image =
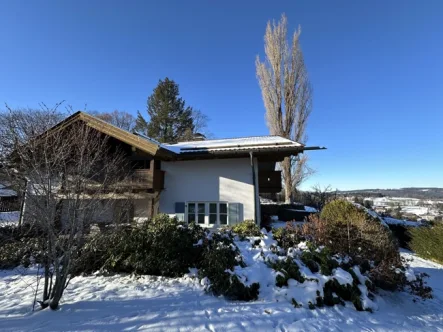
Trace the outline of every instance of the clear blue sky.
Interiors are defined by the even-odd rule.
[[[255,75],[255,56],[263,53],[263,36],[268,19],[277,19],[285,11],[292,31],[298,24],[302,26],[302,45],[314,90],[314,107],[308,128],[309,144],[327,146],[329,150],[309,152],[312,167],[318,171],[304,186],[327,185],[340,189],[418,186],[443,186],[443,1],[380,1],[190,1],[0,1],[0,102],[6,102],[13,107],[24,106],[36,107],[41,101],[51,105],[63,99],[75,108],[103,111],[124,110],[135,114],[137,110],[145,112],[147,98],[160,78],[170,77],[180,84],[181,94],[190,105],[201,110],[211,118],[210,129],[216,137],[259,135],[267,134],[264,118],[264,108]]]

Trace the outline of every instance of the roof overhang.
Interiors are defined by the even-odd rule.
[[[215,159],[228,158],[238,158],[249,157],[252,152],[259,160],[277,161],[281,161],[286,157],[293,156],[308,150],[317,150],[326,149],[323,147],[313,146],[307,147],[302,144],[277,136],[260,136],[256,137],[212,140],[193,142],[185,142],[174,144],[163,144],[155,140],[140,134],[135,134],[122,129],[86,113],[80,111],[73,114],[44,133],[37,138],[53,134],[66,128],[79,121],[96,130],[110,137],[114,138],[161,160],[171,161],[178,160]]]
[[[297,147],[291,146],[287,147],[283,146],[272,146],[274,147],[251,148],[229,148],[214,150],[209,149],[207,150],[202,150],[183,152],[177,155],[175,159],[178,160],[212,159],[239,158],[249,158],[251,153],[259,159],[267,161],[281,161],[286,157],[297,155],[307,150],[320,150],[327,149],[324,147],[318,147],[310,146],[312,147],[298,146]]]

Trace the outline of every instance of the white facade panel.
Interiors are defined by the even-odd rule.
[[[165,172],[165,180],[164,189],[161,193],[160,200],[159,212],[169,214],[175,214],[175,203],[180,202],[221,202],[240,203],[242,207],[242,211],[241,220],[251,219],[255,219],[255,206],[254,201],[255,197],[254,192],[252,170],[249,158],[239,158],[235,159],[196,160],[188,161],[162,162],[162,168]]]

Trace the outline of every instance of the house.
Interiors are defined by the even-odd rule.
[[[141,134],[128,132],[85,113],[78,111],[48,131],[62,130],[80,121],[97,131],[110,137],[109,144],[118,145],[132,165],[132,177],[127,189],[133,196],[129,215],[136,220],[148,219],[159,213],[165,213],[187,222],[195,222],[206,227],[216,227],[233,224],[248,219],[254,220],[260,224],[260,194],[281,192],[282,186],[281,172],[276,169],[276,163],[289,156],[293,156],[308,150],[317,150],[321,147],[307,147],[299,143],[277,136],[264,136],[208,140],[201,140],[171,144],[163,144]],[[114,205],[107,211],[100,211],[100,221],[109,220],[119,205],[117,197]]]

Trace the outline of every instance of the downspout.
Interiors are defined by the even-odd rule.
[[[252,173],[252,179],[254,195],[254,211],[255,221],[256,225],[260,221],[259,216],[257,203],[258,199],[257,195],[258,191],[257,192],[256,173],[256,168],[255,166],[253,153],[251,150],[250,154],[250,158]]]

